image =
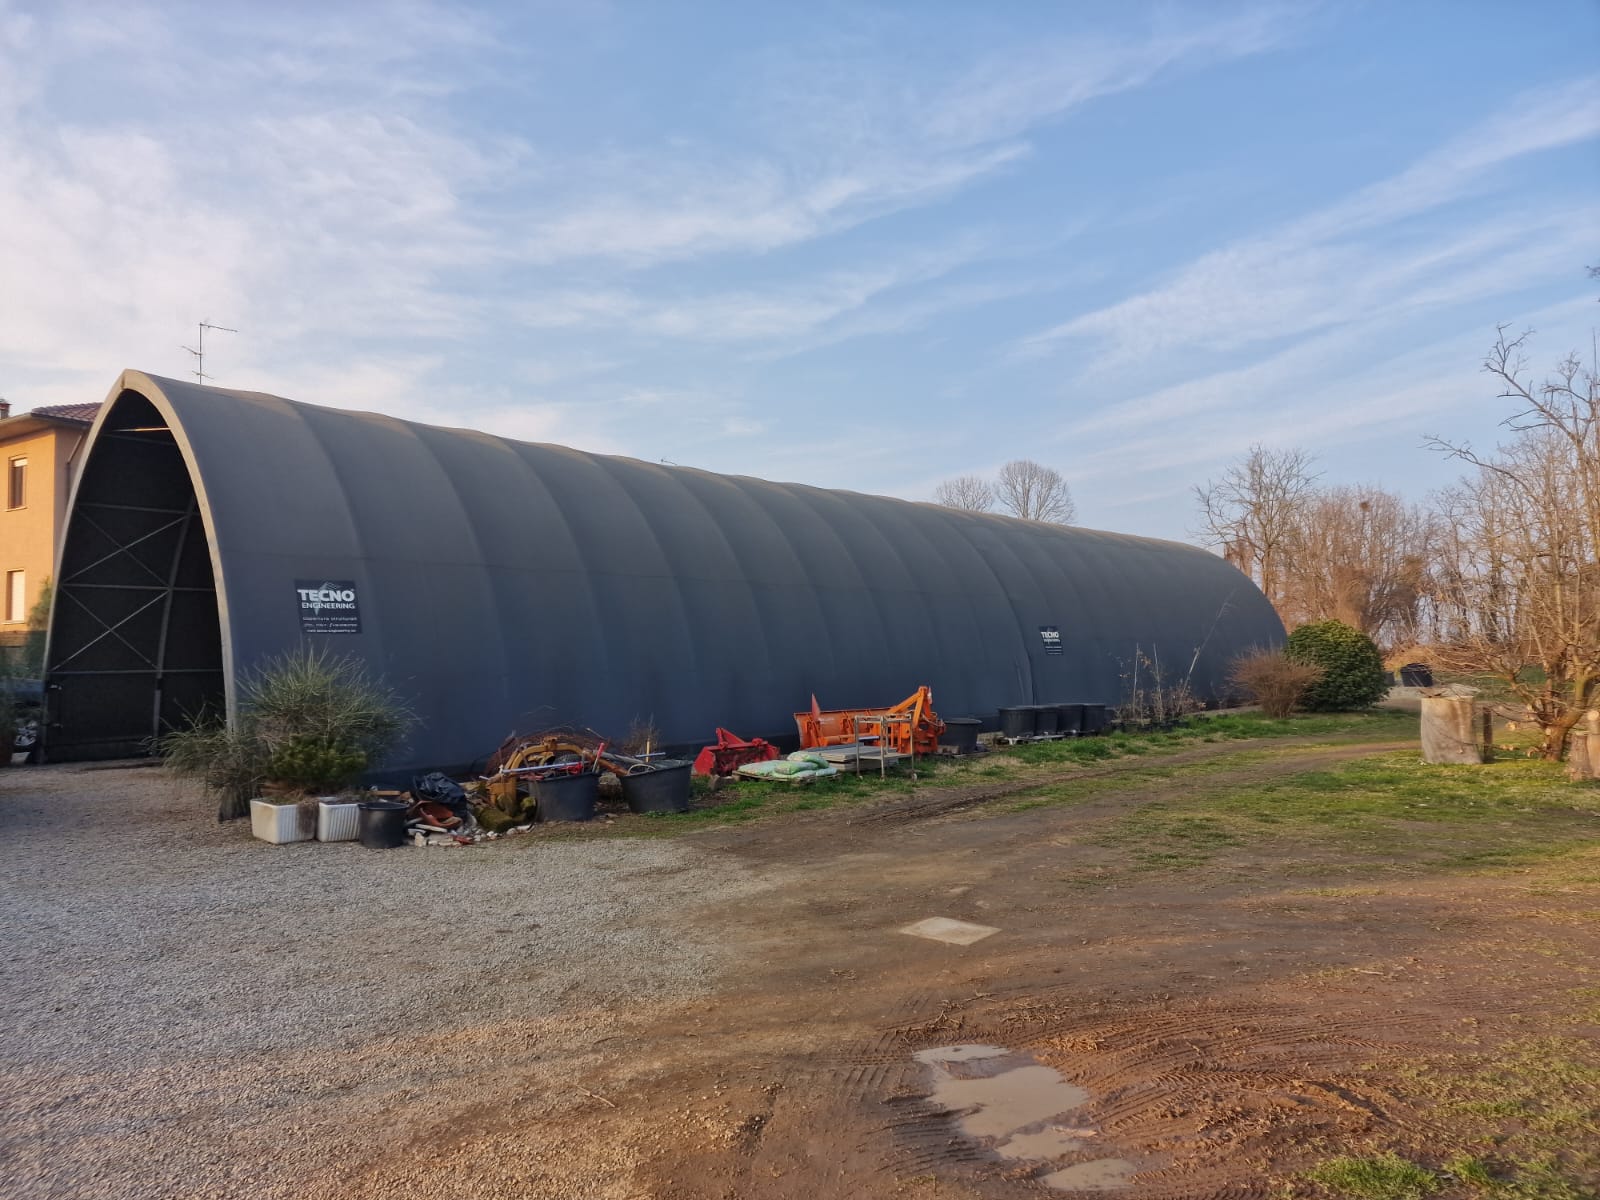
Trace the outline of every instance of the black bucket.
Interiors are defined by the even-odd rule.
[[[1077,735],[1083,732],[1084,716],[1085,705],[1077,703],[1055,705],[1058,715],[1058,732],[1067,735]]]
[[[363,802],[359,805],[358,822],[358,837],[361,845],[368,848],[387,849],[400,847],[405,841],[409,805],[395,801],[377,800]]]
[[[628,807],[633,813],[680,813],[688,811],[691,793],[691,761],[667,759],[652,763],[652,769],[620,776],[622,795]]]
[[[594,819],[598,794],[599,776],[597,772],[590,771],[572,775],[558,775],[537,779],[534,785],[536,804],[535,818],[537,822],[572,821],[586,821]]]
[[[1058,728],[1058,711],[1056,705],[1034,705],[1035,723],[1034,733],[1042,735],[1056,733]]]
[[[978,718],[946,718],[945,723],[946,728],[939,744],[952,748],[958,754],[972,753],[976,749],[981,722]]]
[[[1103,733],[1107,726],[1108,718],[1107,705],[1103,704],[1087,703],[1082,706],[1083,712],[1081,733],[1094,735]]]
[[[1030,736],[1035,732],[1035,709],[1030,706],[1018,706],[1014,707],[1003,707],[998,710],[1000,732],[1002,736],[1010,738]]]

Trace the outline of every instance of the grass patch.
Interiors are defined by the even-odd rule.
[[[1332,1190],[1338,1195],[1356,1200],[1421,1200],[1439,1190],[1441,1181],[1435,1173],[1392,1152],[1369,1157],[1342,1156],[1327,1160],[1306,1173],[1308,1178]]]
[[[1573,1018],[1572,1033],[1515,1039],[1489,1052],[1459,1055],[1398,1069],[1408,1089],[1427,1102],[1464,1149],[1445,1165],[1445,1172],[1478,1195],[1503,1200],[1593,1200],[1600,1177],[1600,1050],[1592,1036],[1592,1023],[1582,1013]]]
[[[1304,714],[1276,720],[1257,713],[1198,716],[1174,730],[1144,732],[1120,731],[1101,738],[1073,738],[1025,744],[1007,752],[1007,756],[1031,765],[1086,764],[1127,756],[1151,755],[1181,750],[1198,744],[1291,737],[1359,738],[1374,740],[1410,738],[1417,736],[1418,714],[1393,709],[1378,709],[1352,713]]]
[[[1163,765],[1162,758],[1198,745],[1295,737],[1327,738],[1332,742],[1416,737],[1417,716],[1392,709],[1360,713],[1308,714],[1277,721],[1253,713],[1196,718],[1181,728],[1163,731],[1120,731],[1104,737],[1072,738],[999,749],[984,755],[958,759],[935,757],[917,759],[915,781],[907,763],[882,778],[868,769],[859,777],[852,772],[806,785],[741,782],[712,793],[705,778],[697,778],[690,812],[634,817],[609,807],[616,824],[584,830],[583,836],[666,836],[793,813],[812,812],[937,793],[941,790],[1012,783],[1032,785],[999,808],[1014,811],[1076,801],[1112,787],[1147,784],[1181,775],[1187,778],[1220,777],[1257,757],[1286,751],[1240,749],[1205,762]],[[1087,770],[1095,774],[1077,779],[1060,777]]]
[[[1129,849],[1135,861],[1205,863],[1224,848],[1289,837],[1299,846],[1363,858],[1373,867],[1399,863],[1436,869],[1480,871],[1524,866],[1572,854],[1594,844],[1600,810],[1600,789],[1572,786],[1563,779],[1560,766],[1528,758],[1504,758],[1482,766],[1423,765],[1414,750],[1358,760],[1332,768],[1239,785],[1209,773],[1179,772],[1183,790],[1125,813],[1099,836],[1101,844]]]

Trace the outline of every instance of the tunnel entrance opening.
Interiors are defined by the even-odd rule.
[[[194,483],[174,435],[156,406],[140,394],[126,390],[116,399],[91,447],[69,517],[57,580],[46,671],[48,706],[44,753],[49,762],[114,758],[150,753],[153,739],[203,713],[222,715],[225,693],[220,619],[210,549]]]

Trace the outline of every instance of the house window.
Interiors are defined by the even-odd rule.
[[[15,509],[23,507],[26,501],[26,471],[28,461],[26,457],[17,457],[9,460],[8,479],[8,508]]]
[[[6,572],[5,617],[6,622],[20,622],[26,618],[26,594],[25,571],[18,570]]]

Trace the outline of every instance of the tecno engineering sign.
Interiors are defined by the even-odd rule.
[[[358,634],[362,631],[355,581],[296,580],[302,633],[317,634]]]

